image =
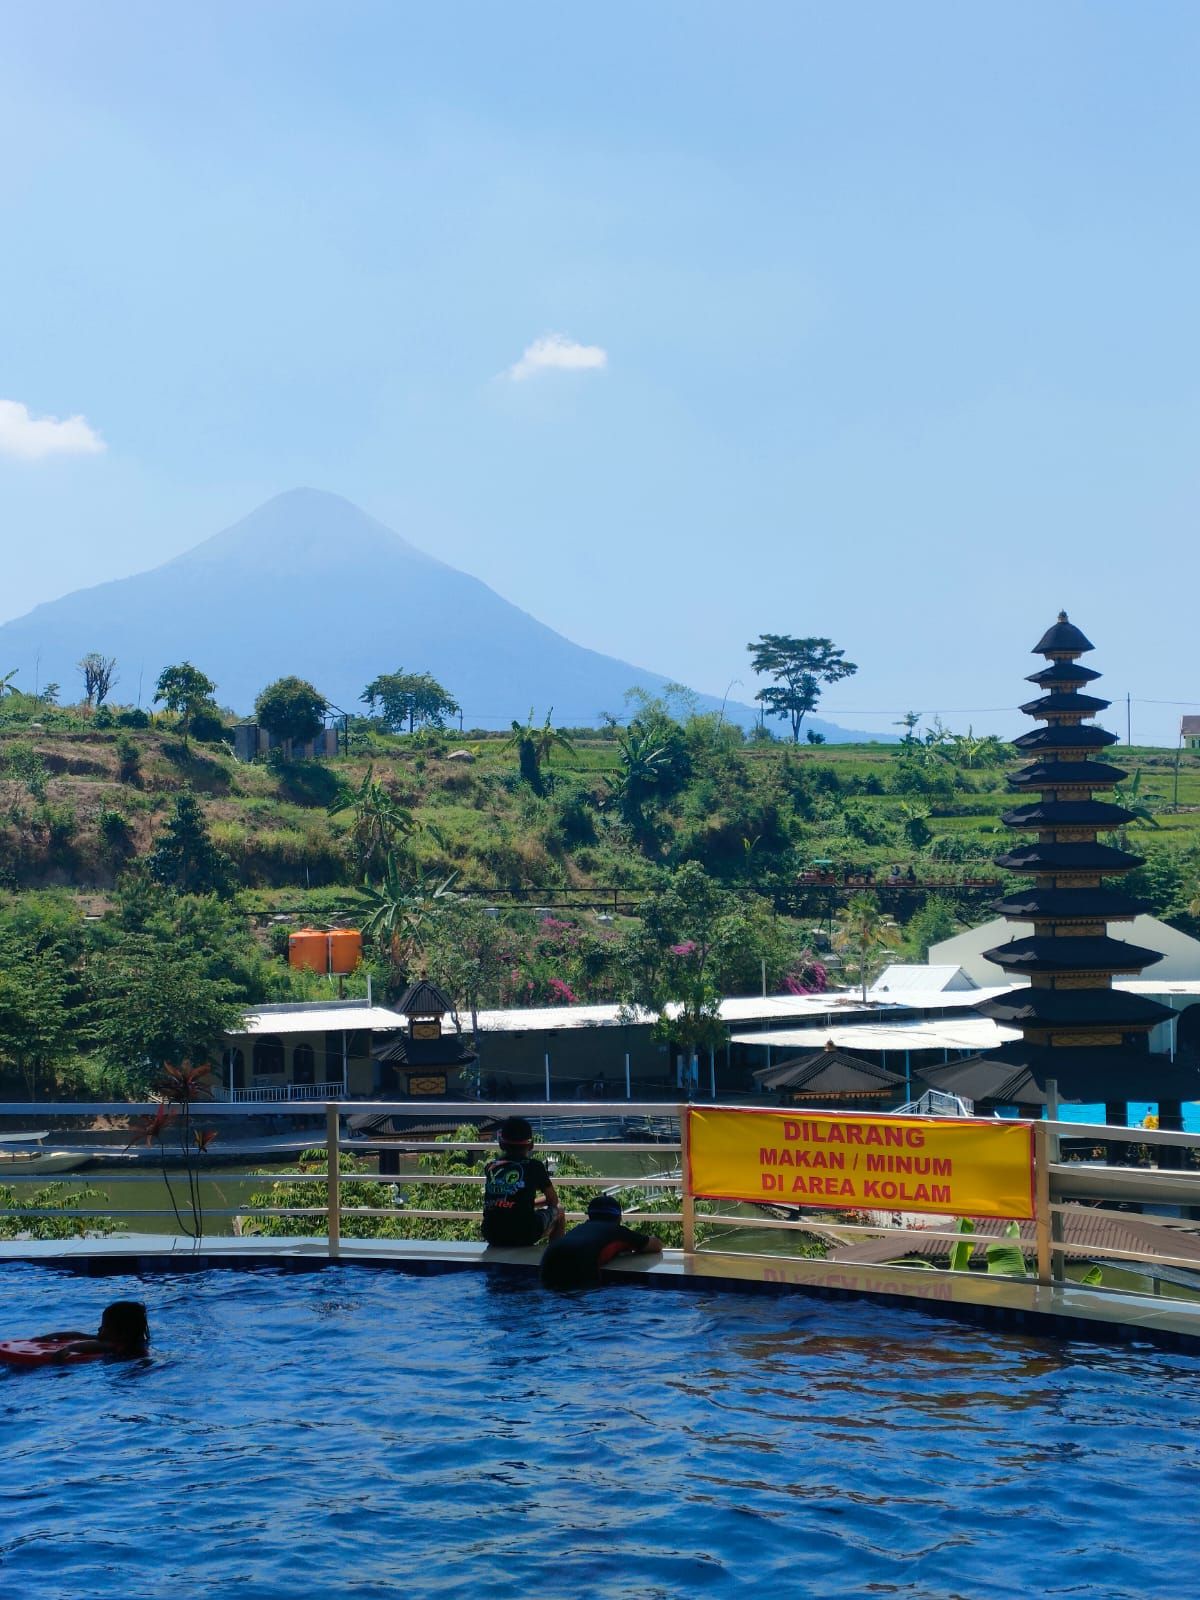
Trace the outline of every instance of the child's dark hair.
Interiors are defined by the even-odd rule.
[[[150,1339],[146,1308],[143,1303],[132,1301],[117,1301],[106,1307],[101,1317],[101,1328],[106,1337],[114,1338],[124,1345],[142,1347],[147,1345]]]
[[[533,1130],[528,1120],[519,1116],[508,1116],[501,1122],[497,1131],[497,1141],[502,1149],[522,1150],[531,1147],[533,1142]]]

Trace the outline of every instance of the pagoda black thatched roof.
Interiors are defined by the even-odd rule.
[[[1057,660],[1035,673],[1026,676],[1027,681],[1049,689],[1057,685],[1083,683],[1098,679],[1102,674],[1075,661],[1065,661]]]
[[[1029,887],[1015,891],[991,903],[994,910],[1011,919],[1030,920],[1050,919],[1081,920],[1126,920],[1142,914],[1147,910],[1147,902],[1114,890],[1103,888],[1062,889],[1057,888]]]
[[[1055,873],[1098,873],[1113,874],[1125,872],[1143,864],[1144,858],[1123,850],[1093,842],[1078,842],[1056,843],[1041,841],[1035,843],[1019,844],[995,859],[996,865],[1018,873],[1046,874]]]
[[[1049,725],[1032,730],[1011,741],[1014,748],[1024,751],[1037,752],[1063,750],[1098,749],[1118,742],[1118,735],[1093,724]]]
[[[1145,996],[1122,990],[1104,989],[1053,990],[1041,988],[1021,988],[976,1005],[972,1010],[1003,1024],[1060,1027],[1133,1028],[1155,1024],[1176,1014],[1171,1008]]]
[[[1108,708],[1112,702],[1089,695],[1074,692],[1054,691],[1018,707],[1025,714],[1036,717],[1059,713],[1090,715]]]
[[[1085,760],[1070,762],[1046,760],[1025,767],[1007,778],[1008,785],[1015,789],[1052,789],[1066,787],[1104,788],[1123,781],[1127,775],[1122,769],[1108,763]]]
[[[1200,1099],[1200,1065],[1179,1055],[1174,1061],[1165,1056],[1120,1046],[1047,1047],[1014,1040],[983,1056],[923,1069],[920,1076],[936,1088],[974,1100],[1005,1104],[1046,1104],[1046,1083],[1056,1081],[1060,1100],[1087,1103]]]
[[[477,1054],[460,1033],[449,1032],[434,1040],[416,1040],[404,1034],[388,1038],[373,1049],[372,1054],[376,1061],[394,1066],[455,1069],[476,1061]]]
[[[1032,653],[1047,655],[1059,653],[1072,654],[1088,652],[1095,648],[1079,629],[1069,622],[1066,612],[1060,611],[1056,623],[1049,628],[1034,647]]]
[[[1100,973],[1124,973],[1137,972],[1162,960],[1163,953],[1105,936],[1043,936],[1033,935],[984,952],[984,958],[1005,969],[1023,973],[1093,972]]]
[[[427,1018],[443,1016],[454,1011],[453,1003],[440,989],[426,978],[422,977],[408,987],[394,1008],[403,1015]]]
[[[823,1050],[803,1055],[755,1072],[754,1076],[765,1089],[787,1089],[793,1098],[838,1099],[866,1097],[883,1098],[891,1096],[904,1087],[905,1079],[871,1062],[828,1046]]]
[[[1133,814],[1123,807],[1106,801],[1089,800],[1039,800],[1002,813],[1000,818],[1004,824],[1014,829],[1074,827],[1113,829],[1137,820]]]

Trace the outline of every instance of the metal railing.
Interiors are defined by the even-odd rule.
[[[631,1206],[625,1219],[636,1225],[679,1224],[684,1252],[781,1258],[795,1253],[763,1242],[771,1234],[823,1241],[835,1261],[838,1250],[867,1239],[896,1244],[894,1254],[878,1254],[877,1264],[893,1267],[921,1251],[947,1257],[952,1246],[987,1247],[996,1234],[963,1235],[950,1218],[812,1209],[720,1201],[693,1192],[689,1177],[688,1106],[676,1103],[510,1103],[331,1100],[288,1103],[295,1120],[322,1118],[307,1141],[297,1129],[291,1154],[306,1144],[324,1151],[324,1170],[271,1167],[272,1146],[247,1151],[247,1165],[263,1169],[238,1176],[268,1186],[293,1182],[325,1187],[324,1203],[313,1205],[271,1204],[203,1205],[204,1218],[313,1218],[331,1256],[339,1255],[346,1222],[357,1218],[478,1222],[479,1208],[355,1204],[355,1191],[362,1185],[482,1187],[483,1174],[419,1170],[398,1174],[346,1171],[343,1158],[391,1152],[410,1157],[454,1150],[481,1155],[496,1148],[492,1142],[404,1136],[348,1137],[342,1123],[349,1116],[428,1122],[430,1115],[467,1124],[512,1113],[529,1116],[544,1130],[539,1155],[588,1154],[599,1169],[607,1153],[653,1157],[659,1169],[639,1174],[598,1170],[559,1176],[563,1187],[632,1196],[658,1193],[678,1201],[671,1210]],[[1200,1136],[1154,1129],[1042,1121],[1033,1124],[1035,1210],[1031,1237],[1021,1239],[1034,1270],[1026,1275],[1044,1286],[1066,1281],[1068,1259],[1102,1260],[1155,1283],[1200,1293],[1200,1219],[1200,1161]],[[9,1131],[18,1120],[51,1128],[48,1143],[64,1138],[55,1127],[105,1118],[153,1117],[159,1104],[0,1104],[0,1126]],[[145,1221],[179,1216],[178,1204],[141,1207],[126,1205],[23,1205],[19,1202],[0,1213],[16,1221],[43,1217]],[[1090,1244],[1078,1234],[1078,1207],[1140,1207],[1141,1240],[1132,1248],[1105,1241]],[[1060,1160],[1061,1139],[1093,1141],[1096,1147],[1168,1153],[1157,1167]],[[8,1171],[9,1162],[0,1159],[0,1187],[26,1191],[55,1183],[90,1186],[89,1173]],[[262,1114],[262,1102],[212,1101],[190,1107],[195,1122],[239,1120]],[[103,1177],[124,1184],[162,1184],[162,1172],[141,1167],[104,1172]],[[204,1181],[229,1175],[198,1156],[192,1165]],[[653,1131],[653,1138],[621,1135],[632,1120]],[[120,1152],[120,1145],[88,1147],[97,1158]],[[1142,1292],[1104,1284],[1102,1293]]]
[[[310,1084],[291,1083],[284,1085],[259,1085],[222,1091],[221,1098],[233,1103],[318,1102],[322,1104],[343,1097],[345,1090],[341,1081]]]

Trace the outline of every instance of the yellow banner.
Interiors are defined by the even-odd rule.
[[[689,1110],[689,1169],[692,1189],[696,1196],[812,1207],[1024,1219],[1033,1218],[1033,1126],[1026,1122],[697,1107]]]

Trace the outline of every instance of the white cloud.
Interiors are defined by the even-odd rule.
[[[508,377],[518,382],[551,370],[581,371],[603,369],[607,364],[607,352],[601,347],[594,345],[583,345],[560,334],[547,334],[529,344],[518,361],[508,371]]]
[[[106,448],[106,444],[81,414],[63,419],[52,417],[34,417],[22,402],[0,399],[0,455],[25,460],[36,460],[55,455],[84,455],[102,453]]]

